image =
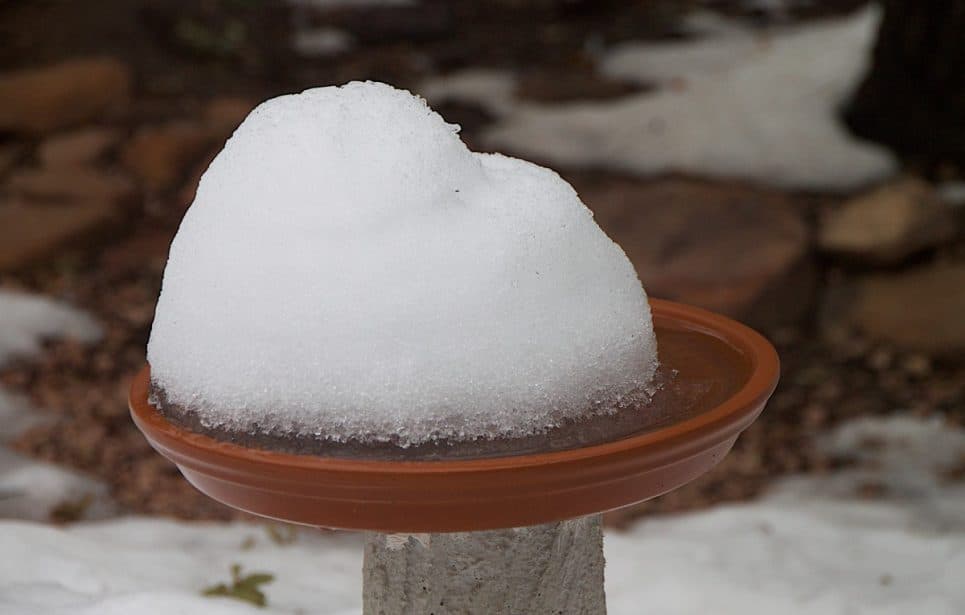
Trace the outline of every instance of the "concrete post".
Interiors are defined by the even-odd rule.
[[[605,615],[604,566],[601,515],[594,515],[578,519],[535,526],[502,530],[432,534],[393,534],[367,533],[364,557],[363,615]]]

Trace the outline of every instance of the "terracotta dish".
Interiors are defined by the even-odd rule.
[[[700,309],[665,301],[651,300],[664,381],[652,407],[628,408],[610,422],[597,423],[591,445],[584,439],[567,448],[564,440],[529,438],[517,450],[509,439],[496,455],[493,451],[473,457],[459,454],[460,444],[453,445],[453,458],[416,459],[376,457],[305,454],[295,454],[242,445],[186,429],[168,419],[147,401],[151,377],[146,366],[131,384],[130,406],[133,419],[153,447],[178,466],[187,480],[205,494],[229,506],[259,515],[299,524],[387,532],[428,532],[471,531],[540,524],[618,508],[661,495],[689,482],[717,464],[730,449],[741,432],[757,418],[777,384],[780,364],[773,346],[758,333],[730,319]],[[532,450],[541,441],[546,443],[546,451]]]

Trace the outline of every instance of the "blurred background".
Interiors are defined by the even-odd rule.
[[[965,8],[961,2],[822,0],[593,1],[589,0],[295,0],[109,1],[3,0],[0,4],[0,516],[61,523],[131,514],[222,521],[239,515],[199,494],[144,441],[127,416],[126,387],[143,362],[167,249],[207,164],[254,105],[271,96],[358,79],[382,80],[425,96],[475,150],[508,152],[555,168],[574,185],[605,231],[627,251],[649,294],[715,309],[758,327],[777,344],[783,363],[783,380],[767,411],[716,470],[673,494],[607,516],[610,527],[625,527],[638,517],[750,501],[803,476],[842,498],[924,507],[944,532],[965,531],[965,181]]]

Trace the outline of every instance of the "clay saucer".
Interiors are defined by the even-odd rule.
[[[779,361],[773,346],[758,333],[730,319],[697,308],[660,300],[651,301],[666,392],[655,407],[628,408],[610,438],[598,430],[593,444],[582,443],[560,450],[532,451],[532,443],[516,452],[510,448],[497,455],[411,460],[290,453],[240,445],[184,428],[168,419],[148,401],[151,374],[146,366],[133,381],[130,396],[132,418],[153,447],[177,465],[187,480],[205,494],[229,506],[255,514],[294,523],[326,527],[387,532],[428,532],[473,531],[540,524],[615,509],[661,495],[691,481],[717,464],[763,409],[779,378]]]

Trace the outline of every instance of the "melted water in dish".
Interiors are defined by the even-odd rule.
[[[443,460],[459,460],[561,451],[610,442],[664,428],[695,417],[716,407],[742,387],[751,374],[751,366],[747,358],[732,346],[705,333],[657,327],[657,335],[660,364],[654,382],[655,389],[649,403],[629,407],[610,415],[598,415],[568,422],[544,433],[517,438],[458,442],[438,441],[407,447],[386,443],[335,442],[323,439],[291,434],[231,432],[203,427],[196,416],[161,404],[164,415],[186,429],[247,447],[290,453],[342,458],[388,461]]]

